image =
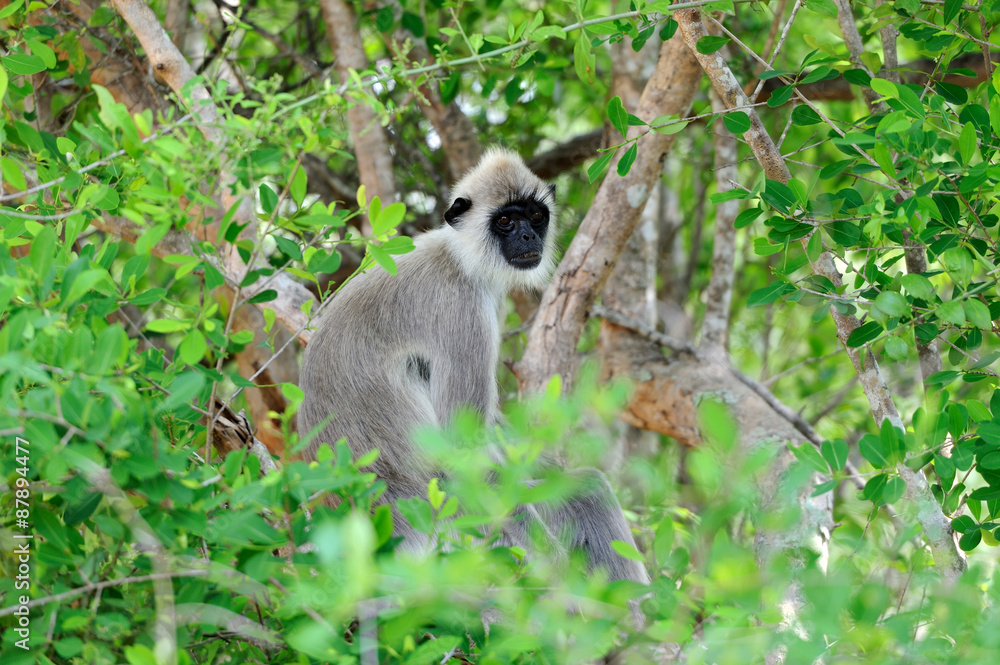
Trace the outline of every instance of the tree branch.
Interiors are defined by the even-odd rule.
[[[731,304],[734,281],[734,273],[736,233],[734,222],[739,210],[739,201],[733,200],[722,202],[716,205],[714,228],[712,272],[706,292],[706,307],[702,325],[701,351],[714,359],[728,361],[727,347]],[[716,123],[714,130],[714,147],[716,191],[720,193],[731,190],[737,181],[737,142],[732,133],[721,123]],[[723,109],[722,103],[717,94],[712,94],[712,110],[720,113]]]
[[[392,157],[385,132],[374,112],[365,104],[355,103],[348,108],[347,117],[361,184],[365,186],[368,200],[378,195],[384,206],[394,202],[396,195]],[[358,72],[368,69],[369,65],[357,28],[357,19],[352,7],[342,0],[321,0],[320,4],[335,57],[335,63],[341,82],[348,82],[351,77],[351,70]],[[370,221],[366,216],[361,230],[363,235],[371,235]]]
[[[560,265],[552,284],[546,289],[534,324],[529,331],[525,353],[518,367],[519,388],[523,392],[540,391],[552,376],[561,374],[567,386],[572,383],[576,369],[576,346],[583,329],[587,311],[594,302],[640,217],[650,190],[662,171],[662,159],[672,146],[674,137],[653,133],[644,138],[636,160],[625,178],[610,172],[604,179],[591,206]],[[642,94],[636,115],[650,121],[662,114],[687,114],[700,76],[697,63],[680,40],[669,40],[663,44],[657,66]]]

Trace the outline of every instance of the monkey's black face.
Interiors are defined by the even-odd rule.
[[[541,263],[544,241],[549,222],[549,209],[545,204],[531,198],[514,200],[497,209],[493,214],[490,221],[490,230],[499,243],[502,254],[511,266],[523,270],[533,269]]]

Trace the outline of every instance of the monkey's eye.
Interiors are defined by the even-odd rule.
[[[532,214],[532,220],[536,221],[540,221],[542,218],[542,213],[538,211],[537,211]]]
[[[513,225],[510,219],[507,215],[502,215],[498,220],[498,225],[502,228],[509,228]]]

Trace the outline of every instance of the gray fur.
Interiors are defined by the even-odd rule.
[[[335,418],[316,436],[304,454],[311,461],[322,443],[332,444],[344,437],[356,457],[377,447],[381,453],[371,468],[388,486],[380,501],[394,506],[397,499],[423,495],[438,469],[413,446],[412,431],[421,424],[446,424],[461,405],[477,409],[488,424],[499,420],[496,372],[500,342],[500,316],[509,288],[542,286],[554,267],[554,230],[546,232],[540,266],[524,271],[508,265],[489,235],[491,213],[514,196],[531,196],[548,206],[552,221],[556,217],[552,192],[512,152],[493,150],[453,188],[453,198],[467,198],[473,205],[454,222],[416,238],[416,250],[399,258],[397,277],[377,269],[353,279],[331,302],[306,351],[300,382],[306,396],[298,415],[298,430],[303,437],[333,413]],[[567,544],[587,550],[593,566],[606,568],[611,578],[649,582],[643,565],[620,557],[610,548],[610,540],[635,541],[607,480],[597,469],[575,470],[584,481],[582,493],[558,506],[521,506],[504,532],[504,543],[529,546],[528,530],[542,533],[558,552],[557,534],[564,534]],[[423,549],[427,537],[414,530],[394,509],[395,531],[409,551]]]

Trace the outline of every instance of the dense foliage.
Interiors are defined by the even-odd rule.
[[[359,29],[378,77],[335,80],[318,5],[268,0],[224,10],[202,2],[191,22],[205,31],[188,95],[175,97],[141,67],[139,82],[160,104],[115,97],[116,79],[92,79],[110,53],[144,62],[135,34],[111,6],[90,7],[89,15],[17,0],[0,7],[0,225],[0,599],[3,663],[375,662],[580,663],[620,650],[638,663],[667,658],[678,648],[691,663],[747,663],[783,652],[787,662],[937,663],[994,661],[1000,644],[996,550],[1000,528],[1000,342],[1000,235],[1000,76],[991,64],[980,78],[965,64],[991,48],[1000,2],[858,2],[864,53],[853,63],[842,41],[833,0],[800,2],[772,69],[757,62],[773,20],[784,26],[786,3],[698,2],[727,28],[698,42],[701,53],[723,52],[741,84],[761,79],[769,97],[751,107],[713,114],[706,81],[689,117],[636,118],[609,92],[615,51],[680,38],[668,2],[443,2],[358,3]],[[519,550],[489,548],[497,526],[520,503],[558,499],[574,490],[574,476],[554,471],[546,459],[564,453],[577,465],[605,466],[620,436],[619,414],[630,390],[587,369],[568,396],[555,379],[546,394],[507,404],[505,427],[489,432],[471,415],[419,439],[450,474],[398,508],[412,526],[432,536],[434,551],[424,558],[396,557],[389,509],[370,510],[381,486],[341,442],[327,449],[319,466],[293,460],[305,434],[293,428],[301,391],[290,381],[281,386],[286,407],[271,416],[290,453],[276,469],[245,449],[218,455],[209,425],[222,401],[239,410],[254,379],[234,359],[254,347],[284,347],[272,309],[283,273],[327,297],[336,271],[394,269],[393,257],[412,249],[411,232],[437,223],[447,185],[445,156],[418,103],[433,79],[444,104],[457,99],[484,143],[502,142],[530,155],[608,122],[612,146],[557,178],[569,243],[600,179],[625,175],[644,144],[628,127],[679,134],[665,180],[686,222],[663,251],[659,288],[697,322],[711,265],[714,204],[742,201],[730,344],[734,365],[767,381],[779,399],[818,423],[822,446],[792,440],[799,462],[782,481],[789,501],[814,470],[827,476],[815,493],[834,492],[836,523],[828,554],[796,550],[761,562],[752,547],[760,520],[794,520],[796,511],[758,515],[757,478],[768,473],[775,446],[745,446],[725,407],[708,398],[701,404],[702,447],[683,451],[663,436],[654,453],[629,459],[615,474],[641,551],[617,542],[619,554],[645,561],[654,579],[650,589],[552,566]],[[354,173],[346,109],[368,105],[391,131],[401,202],[368,197]],[[710,156],[714,127],[741,135],[751,129],[751,113],[759,114],[793,172],[787,183],[765,177],[744,146],[736,190],[716,193]],[[838,335],[830,307],[863,320],[843,341],[882,366],[906,430],[877,422]],[[914,508],[939,511],[951,521],[970,567],[953,586],[942,582]],[[928,61],[933,80],[904,64],[900,83],[887,79],[880,29],[898,28],[900,62]],[[206,138],[192,91],[200,83],[210,89],[222,141]],[[937,504],[913,504],[899,465],[926,475]],[[251,236],[220,193],[255,197],[257,228]],[[481,481],[493,465],[478,443],[502,441],[510,460],[494,485]],[[830,81],[843,84],[852,98],[809,103],[793,95]],[[263,336],[235,324],[238,306],[261,308]],[[240,283],[226,283],[229,246],[253,267]],[[823,251],[835,255],[842,286],[813,270]],[[335,174],[353,197],[322,196],[321,173]],[[936,345],[943,365],[921,381],[920,356]],[[639,597],[649,623],[630,631],[628,601]],[[412,60],[403,37],[421,42],[436,61]],[[806,603],[789,611],[789,589],[799,589]],[[354,225],[369,218],[372,234],[363,239]],[[516,334],[504,347],[508,357],[520,350]],[[342,499],[336,510],[323,503],[325,492]],[[596,322],[580,346],[593,347]],[[508,329],[523,324],[511,307]]]

